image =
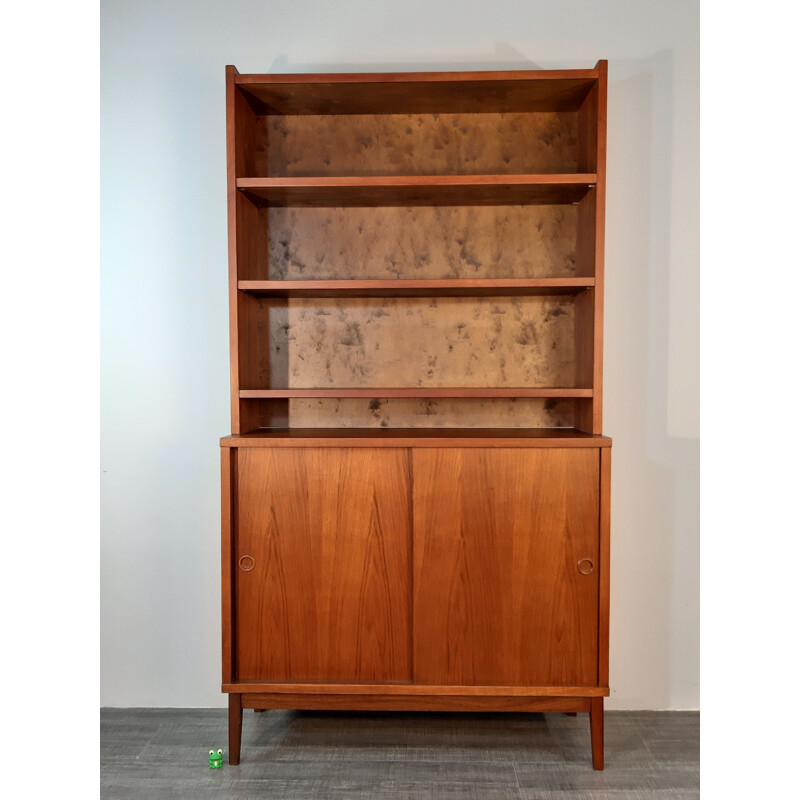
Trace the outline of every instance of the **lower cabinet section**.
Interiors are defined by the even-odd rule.
[[[231,701],[231,763],[237,763],[242,708],[591,711],[595,766],[602,765],[602,699],[607,693],[607,548],[608,447],[271,446],[223,448],[223,686]]]

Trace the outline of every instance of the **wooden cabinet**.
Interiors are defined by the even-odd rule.
[[[238,756],[241,708],[350,708],[355,709],[588,711],[607,694],[608,536],[608,440],[604,437],[495,439],[489,448],[483,438],[420,436],[376,440],[374,435],[352,432],[345,438],[231,437],[223,440],[223,500],[225,507],[223,549],[224,690],[232,694],[232,755]],[[601,731],[594,731],[595,764],[602,764]]]
[[[241,75],[227,68],[229,275],[232,435],[222,438],[222,688],[229,696],[230,763],[239,763],[243,708],[590,712],[594,767],[603,768],[603,698],[609,694],[608,666],[610,440],[602,433],[602,356],[606,63],[592,69],[552,71],[319,75]]]

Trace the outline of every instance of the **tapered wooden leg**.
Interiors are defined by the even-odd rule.
[[[240,752],[242,728],[242,696],[238,693],[229,693],[229,717],[228,721],[229,729],[229,763],[237,766],[240,762]]]
[[[593,766],[595,770],[604,770],[604,701],[602,697],[591,698],[590,715],[590,723]]]

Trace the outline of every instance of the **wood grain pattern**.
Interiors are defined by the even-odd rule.
[[[243,95],[235,86],[235,78],[238,73],[234,67],[226,67],[227,159],[227,187],[229,266],[228,274],[229,306],[232,432],[246,431],[250,421],[241,419],[238,392],[242,376],[240,368],[242,362],[249,364],[251,357],[249,342],[240,343],[240,315],[246,300],[238,291],[238,281],[241,275],[246,275],[266,259],[266,243],[268,239],[265,226],[267,219],[236,189],[236,180],[254,172],[256,144],[256,117]],[[249,329],[245,320],[244,329]]]
[[[377,73],[283,74],[237,75],[236,82],[261,114],[346,114],[493,113],[503,113],[533,111],[577,111],[597,79],[598,71],[594,70],[547,70]]]
[[[302,446],[326,447],[495,447],[611,447],[611,438],[569,429],[490,429],[468,428],[455,429],[387,428],[382,429],[310,428],[285,428],[274,430],[261,430],[246,434],[224,437],[219,441],[223,448]]]
[[[595,295],[593,290],[589,290],[575,297],[573,318],[574,322],[574,343],[576,384],[583,386],[593,386],[594,370]],[[588,432],[593,432],[593,413],[592,400],[590,399],[576,405],[573,423],[575,427]]]
[[[563,278],[506,279],[378,280],[261,280],[238,281],[238,289],[262,297],[298,297],[313,298],[336,297],[412,297],[435,296],[497,296],[542,295],[553,294],[558,295],[577,294],[594,285],[593,278]]]
[[[598,566],[599,578],[598,639],[598,684],[609,685],[609,641],[610,619],[610,515],[611,493],[611,449],[604,449],[600,454],[600,493],[599,562]]]
[[[575,253],[575,274],[579,276],[594,277],[595,273],[595,246],[596,210],[597,194],[596,187],[589,190],[585,196],[576,206],[577,215],[576,226]]]
[[[596,182],[596,174],[546,174],[505,175],[488,174],[470,175],[294,177],[237,178],[236,186],[256,204],[264,205],[312,207],[501,205],[578,203]]]
[[[223,446],[221,450],[221,525],[222,529],[221,544],[221,606],[222,634],[222,682],[230,682],[234,676],[233,608],[233,563],[234,499],[235,491],[234,460],[237,452]]]
[[[290,400],[281,398],[263,399],[251,399],[245,398],[240,400],[240,422],[242,434],[261,428],[287,428],[290,423]]]
[[[270,316],[273,321],[287,317],[289,299],[282,298],[261,299],[245,293],[240,293],[238,302],[239,378],[239,397],[248,397],[247,390],[256,387],[269,387],[273,381],[276,386],[286,382],[285,353],[281,354],[270,340]]]
[[[248,294],[238,291],[238,281],[237,290],[232,298],[231,306],[234,310],[231,318],[236,327],[236,335],[232,340],[232,357],[237,359],[236,374],[239,388],[249,386],[253,380],[267,380],[270,373],[269,353],[264,335],[259,335],[259,307]],[[240,192],[236,195],[236,231],[237,247],[236,267],[238,276],[250,274],[267,259],[268,223],[267,216],[260,213]],[[238,408],[237,419],[238,431],[248,431],[275,418],[277,410],[274,403],[267,405],[256,405],[241,402],[237,396]],[[285,300],[275,299],[276,306],[285,305]],[[288,416],[288,405],[284,404],[284,417]]]
[[[575,351],[577,380],[583,385],[594,385],[596,374],[594,367],[596,325],[603,323],[595,317],[595,307],[596,291],[589,291],[576,298],[575,307]],[[591,276],[594,281],[595,258],[596,190],[592,188],[578,205],[577,210],[576,273],[581,276]],[[575,404],[574,426],[586,431],[595,431],[594,406],[592,399]],[[581,131],[591,123],[587,120],[582,118]]]
[[[474,712],[499,711],[534,712],[589,711],[591,702],[590,698],[505,696],[443,695],[439,694],[406,696],[396,695],[353,695],[349,696],[338,694],[279,694],[260,693],[242,695],[244,708],[313,710],[398,711],[461,711]]]
[[[567,277],[575,275],[579,205],[456,206],[313,208],[291,207],[262,208],[255,212],[268,217],[268,257],[257,262],[257,271],[246,276],[264,279],[489,279]],[[266,239],[267,226],[253,228],[253,235]]]
[[[587,398],[592,396],[592,389],[576,389],[568,387],[427,387],[413,388],[397,387],[329,388],[304,387],[300,388],[256,389],[240,390],[240,397],[245,398],[383,398],[515,398],[519,397],[544,398]]]
[[[590,702],[590,724],[593,768],[596,770],[604,770],[604,701],[602,697],[597,698],[592,698]]]
[[[233,80],[238,72],[234,66],[226,66],[226,136],[227,182],[228,253],[229,334],[230,338],[231,429],[234,434],[242,431],[239,416],[239,392],[238,295],[236,288],[239,274],[238,265],[238,249],[240,242],[237,208],[243,199],[236,188],[237,168],[237,137],[236,114],[238,93]]]
[[[270,228],[270,219],[269,214],[249,201],[243,193],[236,191],[237,207],[237,273],[240,280],[249,276],[258,275],[263,265],[267,264],[269,250]]]
[[[322,115],[272,115],[260,117],[257,136],[261,144],[257,152],[254,177],[270,177],[429,175],[563,173],[578,173],[578,113],[537,113],[408,114]]]
[[[420,683],[535,685],[597,685],[597,574],[581,575],[575,567],[580,558],[590,558],[597,564],[598,544],[599,461],[597,451],[514,449],[413,450],[414,575],[414,681]]]
[[[594,273],[596,282],[595,297],[595,311],[593,368],[594,372],[593,385],[596,391],[592,404],[593,421],[592,432],[599,434],[602,430],[603,372],[604,289],[605,239],[606,179],[607,123],[607,103],[608,65],[606,60],[600,60],[596,67],[598,72],[597,91],[596,154],[596,169],[597,173],[595,211],[595,264]]]
[[[608,696],[608,687],[558,686],[517,686],[427,685],[416,683],[329,683],[323,682],[301,683],[253,682],[238,682],[222,685],[225,692],[283,694],[311,694],[385,696],[408,696],[431,695],[485,697],[554,697],[587,698]]]
[[[228,760],[231,765],[238,765],[240,762],[240,755],[242,728],[242,695],[231,693],[228,697]]]
[[[254,566],[249,572],[238,570],[236,587],[237,679],[296,680],[356,680],[393,681],[410,679],[410,574],[409,463],[406,451],[383,449],[239,450],[236,559],[251,556]]]
[[[581,169],[588,171],[596,171],[598,164],[597,156],[598,132],[597,126],[599,97],[598,82],[594,82],[584,98],[578,110],[577,117],[577,160]]]

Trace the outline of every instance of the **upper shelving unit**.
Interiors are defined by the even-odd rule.
[[[233,433],[269,428],[376,428],[375,439],[391,428],[568,428],[596,434],[601,431],[606,64],[600,61],[594,69],[486,72],[242,75],[228,68],[228,167]]]

